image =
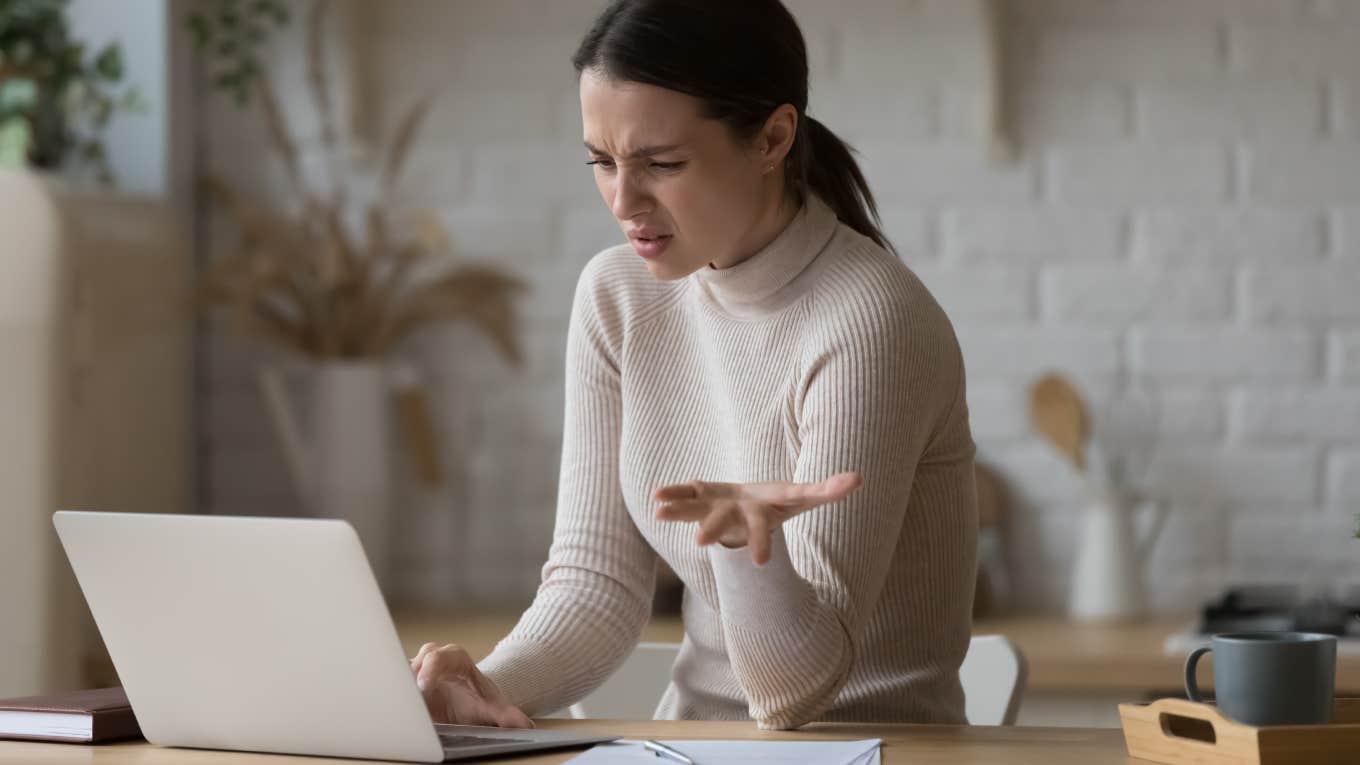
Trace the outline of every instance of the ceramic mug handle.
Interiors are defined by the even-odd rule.
[[[1195,649],[1188,655],[1185,665],[1185,688],[1188,699],[1195,702],[1203,702],[1197,683],[1196,670],[1199,659],[1205,654],[1212,651],[1212,646],[1203,646]]]

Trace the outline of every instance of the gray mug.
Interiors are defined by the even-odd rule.
[[[1188,655],[1185,666],[1186,693],[1191,701],[1202,702],[1194,673],[1199,659],[1210,650],[1214,653],[1214,682],[1217,707],[1229,718],[1252,726],[1319,724],[1329,723],[1332,715],[1336,661],[1336,638],[1332,635],[1296,632],[1250,632],[1212,635],[1210,646],[1197,648]]]

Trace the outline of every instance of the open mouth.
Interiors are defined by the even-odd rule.
[[[652,259],[660,257],[671,241],[673,235],[660,235],[651,237],[637,236],[630,237],[636,252],[645,259]]]

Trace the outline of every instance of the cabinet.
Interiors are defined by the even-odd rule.
[[[181,227],[169,206],[154,199],[72,187],[26,172],[0,171],[0,414],[0,657],[0,697],[61,690],[91,683],[102,650],[53,529],[50,515],[60,508],[179,513],[189,507],[192,307],[189,297],[190,259]]]

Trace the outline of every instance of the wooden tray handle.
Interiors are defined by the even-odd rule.
[[[1226,738],[1232,738],[1233,733],[1241,734],[1242,725],[1226,719],[1212,706],[1181,699],[1167,698],[1157,700],[1148,705],[1147,714],[1154,716],[1163,737],[1188,744],[1213,747]]]

